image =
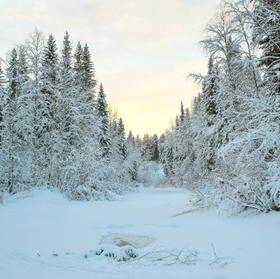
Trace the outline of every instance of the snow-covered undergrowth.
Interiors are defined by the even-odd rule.
[[[82,279],[86,278],[109,279],[141,279],[184,279],[188,278],[197,279],[279,279],[280,229],[279,214],[273,213],[242,217],[229,217],[218,216],[212,211],[182,213],[190,208],[189,200],[192,200],[192,194],[181,189],[167,188],[139,188],[138,192],[130,193],[118,200],[89,202],[81,201],[71,201],[58,191],[52,191],[44,189],[35,189],[5,197],[4,204],[0,206],[0,278],[17,279]]]
[[[138,174],[138,181],[143,184],[147,186],[152,186],[156,187],[160,185],[162,186],[166,181],[166,177],[165,177],[162,165],[156,162],[150,161],[142,161],[139,167]]]

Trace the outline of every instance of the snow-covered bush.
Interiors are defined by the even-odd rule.
[[[139,255],[137,251],[134,247],[130,246],[118,247],[119,246],[107,245],[109,244],[98,247],[95,251],[95,255],[105,257],[114,260],[118,262],[126,262],[134,259],[138,257]]]

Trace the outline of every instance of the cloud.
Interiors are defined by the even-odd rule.
[[[15,32],[35,26],[48,32],[57,32],[59,36],[67,29],[75,34],[75,38],[80,37],[81,40],[88,40],[89,35],[100,47],[111,48],[113,47],[118,50],[130,48],[157,47],[170,44],[174,44],[183,38],[196,35],[200,25],[206,21],[209,10],[209,6],[218,0],[201,0],[195,1],[173,0],[82,0],[50,0],[46,1],[28,0],[16,0],[12,1],[0,0],[1,7],[0,12],[0,21],[3,27],[8,27]]]

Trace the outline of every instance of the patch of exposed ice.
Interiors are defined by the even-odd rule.
[[[138,249],[146,247],[150,245],[156,241],[156,238],[151,237],[147,236],[135,235],[127,234],[111,233],[107,233],[109,234],[103,236],[101,239],[100,244],[109,244],[114,245],[119,247],[130,246]]]

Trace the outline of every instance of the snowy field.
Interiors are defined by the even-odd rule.
[[[189,208],[190,193],[183,190],[168,188],[139,188],[139,191],[128,194],[118,201],[82,202],[68,200],[60,193],[42,189],[22,193],[6,198],[4,205],[0,207],[0,279],[7,279],[128,279],[137,278],[154,279],[158,278],[165,279],[280,279],[279,263],[280,259],[280,214],[274,213],[245,217],[223,217],[211,212],[196,212],[175,216]]]

